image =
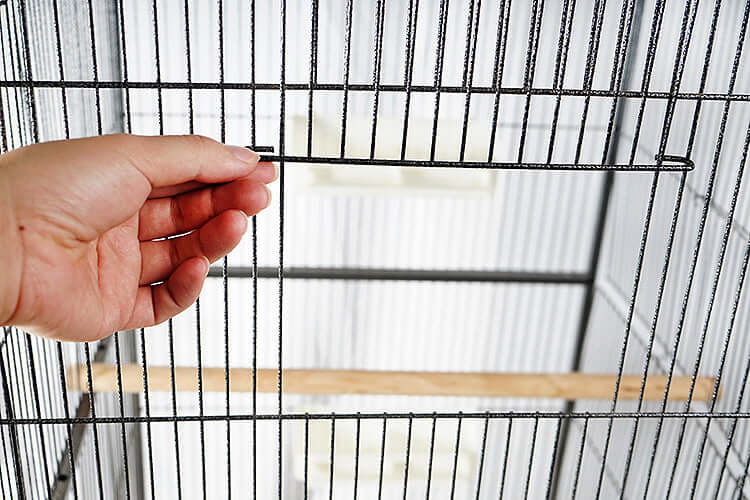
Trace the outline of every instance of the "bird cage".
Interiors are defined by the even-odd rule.
[[[4,498],[88,499],[93,498],[749,498],[750,396],[744,396],[750,370],[750,292],[744,290],[750,250],[750,187],[743,180],[750,141],[750,1],[646,0],[217,0],[1,0],[0,5],[0,131],[2,151],[42,141],[121,132],[147,135],[196,133],[252,148],[280,167],[271,207],[254,218],[238,249],[212,267],[198,302],[168,323],[83,344],[53,342],[5,326],[0,346],[0,496]]]

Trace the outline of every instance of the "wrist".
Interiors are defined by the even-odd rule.
[[[0,325],[7,325],[12,323],[14,314],[17,308],[20,296],[22,265],[22,243],[20,238],[17,217],[12,197],[12,188],[10,178],[2,157],[0,157]]]

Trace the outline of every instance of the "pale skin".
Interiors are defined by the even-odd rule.
[[[245,148],[228,146],[201,136],[146,137],[125,135],[108,136],[44,143],[17,149],[0,156],[0,325],[14,325],[41,336],[66,341],[94,341],[115,332],[159,324],[188,308],[198,297],[210,265],[236,247],[247,228],[247,218],[269,206],[271,193],[265,185],[276,180],[276,169],[272,164],[259,162],[257,154]]]

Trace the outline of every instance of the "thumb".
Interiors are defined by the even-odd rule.
[[[228,146],[207,137],[195,135],[153,136],[139,136],[119,134],[110,136],[104,136],[85,140],[107,142],[101,147],[110,147],[125,158],[148,179],[153,188],[169,186],[194,181],[205,183],[226,182],[249,175],[256,167],[260,157],[254,152],[242,146]]]

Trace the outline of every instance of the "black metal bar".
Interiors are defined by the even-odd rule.
[[[456,419],[460,416],[465,419],[514,419],[518,420],[547,419],[555,420],[561,418],[571,420],[594,419],[607,420],[611,418],[622,419],[654,419],[711,418],[715,420],[750,419],[750,411],[731,411],[719,412],[697,411],[669,411],[665,412],[655,411],[619,411],[573,412],[569,413],[549,411],[493,411],[489,412],[415,412],[411,413],[395,412],[384,413],[388,419],[444,419]],[[250,421],[255,417],[250,413],[234,413],[228,417],[224,414],[194,415],[180,415],[176,417],[168,415],[136,416],[103,416],[79,418],[50,417],[40,418],[0,418],[0,425],[9,426],[18,426],[42,424],[53,425],[82,424],[94,424],[107,425],[125,423],[170,423],[174,421],[182,422],[215,421]],[[257,420],[274,421],[278,420],[291,421],[308,419],[313,420],[331,420],[331,413],[269,413],[256,415]],[[382,419],[384,414],[380,413],[335,413],[336,420]]]
[[[460,411],[459,416],[457,423],[456,440],[455,438],[454,453],[451,478],[451,484],[450,499],[454,500],[455,496],[456,486],[456,481],[458,466],[460,449],[461,431],[462,424],[463,420]]]
[[[279,214],[278,227],[279,231],[278,246],[279,255],[278,262],[278,320],[277,343],[277,413],[279,417],[277,431],[277,463],[278,469],[277,480],[278,498],[284,498],[283,493],[283,422],[281,418],[283,411],[282,382],[283,369],[283,328],[284,296],[284,273],[285,197],[285,162],[284,158],[286,141],[285,129],[286,115],[286,100],[285,85],[286,81],[287,5],[286,0],[280,0],[279,5],[280,36],[279,77],[280,88],[279,97],[279,153],[281,157],[279,161]]]
[[[508,468],[508,463],[510,454],[513,420],[508,418],[507,429],[505,439],[505,445],[502,464],[502,472],[500,477],[500,481],[498,498],[502,500],[504,494],[506,477]],[[489,412],[485,418],[492,418]]]
[[[0,354],[0,376],[2,380],[5,410],[6,415],[5,419],[10,421],[9,430],[11,445],[11,453],[13,457],[13,465],[15,473],[17,491],[21,500],[26,498],[25,488],[24,471],[20,454],[16,420],[14,413],[10,389],[8,383],[8,378],[3,358]],[[7,336],[7,328],[4,329]]]
[[[334,472],[335,450],[335,417],[332,413],[331,423],[330,442],[329,471],[329,500],[333,500],[334,482]],[[305,458],[308,459],[308,451],[306,448]],[[308,428],[308,436],[309,434],[309,426]]]
[[[483,471],[484,467],[486,450],[488,429],[489,429],[489,418],[485,418],[484,422],[480,455],[476,485],[476,500],[480,499],[482,483]]]
[[[311,85],[306,82],[295,83],[245,82],[199,82],[177,81],[126,81],[100,80],[96,82],[88,80],[36,80],[0,79],[0,88],[59,88],[110,89],[217,90],[268,90],[303,91],[329,91],[340,92],[345,89],[344,83],[318,83]],[[467,88],[462,86],[411,85],[411,92],[464,94],[468,91],[474,94],[494,94],[498,92],[504,95],[526,95],[530,93],[534,96],[614,97],[626,99],[643,99],[664,100],[673,99],[693,101],[697,99],[715,101],[750,102],[750,93],[734,92],[682,92],[675,95],[662,91],[650,91],[626,90],[615,91],[593,88],[589,90],[576,88],[535,87],[530,89],[523,87],[508,87],[476,86]],[[372,83],[348,84],[348,91],[372,92],[376,89]],[[381,84],[379,91],[384,92],[406,92],[406,86],[402,84]]]
[[[426,487],[425,500],[429,500],[430,496],[430,491],[431,487],[433,466],[434,450],[436,430],[436,426],[438,417],[436,413],[432,413],[432,418],[431,435],[429,451],[427,478]]]
[[[294,279],[356,280],[403,281],[484,282],[577,285],[591,285],[594,281],[589,273],[564,272],[511,271],[445,270],[426,270],[375,268],[298,267],[290,267],[283,270],[285,278]],[[232,278],[256,278],[278,279],[278,267],[258,267],[256,276],[251,266],[230,266],[227,270],[227,275]],[[208,276],[214,278],[223,277],[223,269],[215,267],[211,267]]]
[[[361,426],[361,421],[359,413],[355,416],[356,420],[355,446],[354,469],[354,474],[353,497],[356,500],[358,487],[359,469],[360,448]],[[306,476],[305,486],[307,486],[307,465],[306,468]],[[306,448],[305,456],[307,461],[308,452],[307,454],[307,448]]]
[[[598,163],[588,163],[506,162],[498,162],[426,160],[403,160],[384,158],[345,157],[315,157],[284,155],[261,155],[260,160],[266,162],[284,162],[288,164],[317,164],[342,165],[387,166],[402,167],[476,169],[553,171],[555,170],[588,171],[669,172],[677,172],[690,171],[694,169],[694,162],[688,158],[672,155],[665,155],[661,161],[657,160],[653,163],[640,163],[624,164],[604,162]]]
[[[153,418],[150,412],[150,401],[148,383],[147,356],[146,351],[146,342],[145,329],[141,328],[139,331],[141,364],[142,372],[143,392],[145,416],[143,422],[146,423],[146,436],[148,463],[149,478],[151,495],[152,500],[155,500],[155,482],[153,453],[152,432],[151,423]]]
[[[403,493],[403,500],[407,500],[407,495],[408,479],[410,462],[411,452],[412,429],[413,425],[413,418],[409,418],[408,423],[407,435],[407,439],[405,449],[404,470]]]
[[[387,415],[383,414],[383,425],[381,438],[380,457],[379,465],[378,484],[378,500],[382,500],[383,477],[385,458],[386,445],[387,427],[388,420]]]

